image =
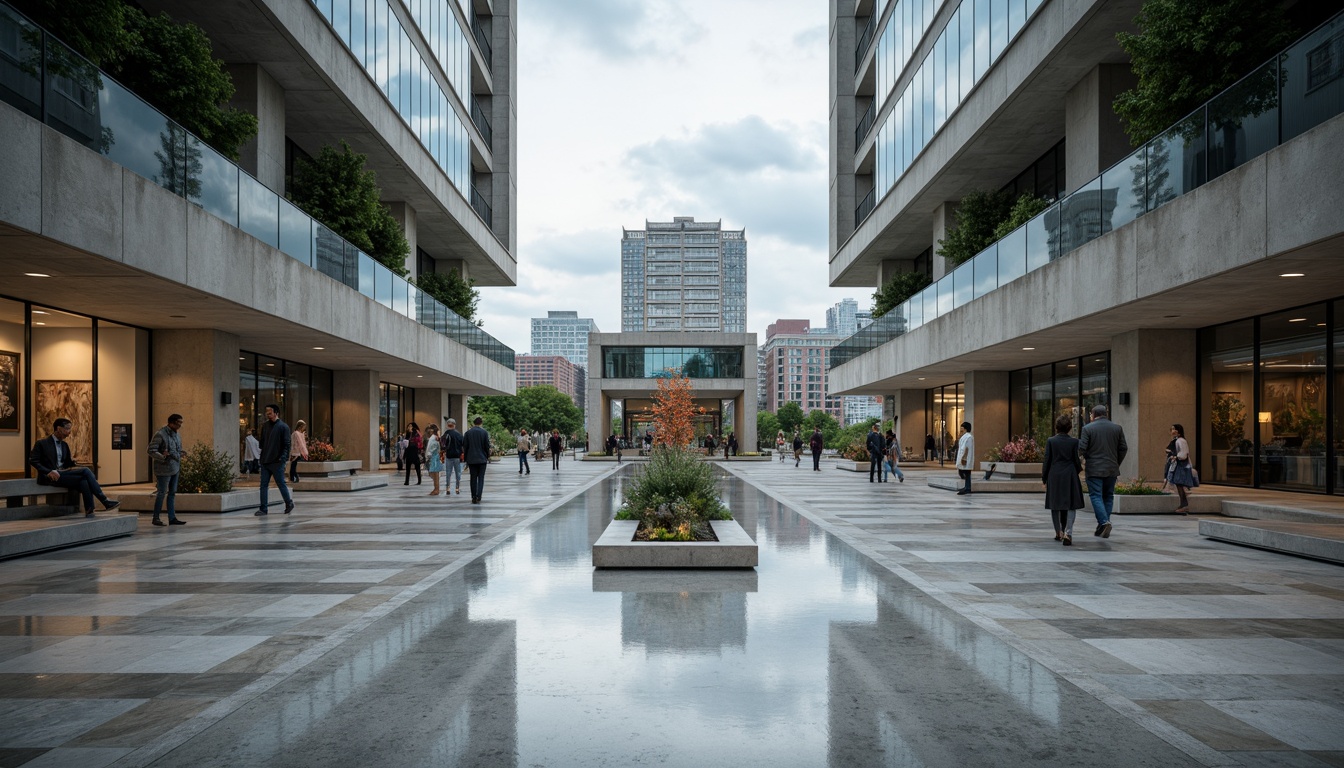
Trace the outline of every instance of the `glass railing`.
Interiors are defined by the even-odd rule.
[[[859,120],[856,126],[855,135],[855,144],[856,148],[861,145],[864,139],[872,128],[875,120],[875,113],[878,100],[874,99],[870,103],[864,114]]]
[[[488,226],[492,226],[492,208],[486,197],[473,186],[471,190],[470,198],[470,202],[473,209],[483,220]]]
[[[403,315],[437,331],[502,365],[514,368],[513,351],[311,217],[114,80],[6,4],[0,2],[0,38],[12,44],[0,48],[0,99],[127,169],[155,183],[282,252]]]
[[[867,23],[860,34],[858,44],[855,51],[855,68],[856,74],[859,69],[875,33],[876,23],[878,14],[875,11],[869,18]]]
[[[492,47],[484,30],[479,23],[474,15],[472,16],[471,27],[476,41],[482,53],[487,66],[492,68]]]
[[[856,208],[854,225],[856,229],[874,208],[876,200],[876,189],[871,189],[860,202]]]
[[[1344,14],[1339,14],[1098,176],[832,349],[829,360],[834,368],[1045,265],[1232,170],[1312,128],[1344,112],[1344,42]],[[866,196],[856,212],[856,228],[873,206]]]
[[[480,132],[487,146],[492,148],[492,128],[484,112],[480,107],[474,97],[471,101],[471,114],[473,122]],[[487,219],[486,222],[488,226],[492,223]]]

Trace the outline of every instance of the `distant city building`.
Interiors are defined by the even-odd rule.
[[[859,311],[857,301],[851,298],[846,298],[826,310],[827,332],[846,338],[852,335],[862,328],[872,323],[872,312],[868,310]]]
[[[588,334],[600,332],[592,318],[580,318],[577,311],[549,311],[546,318],[531,318],[531,354],[535,356],[560,355],[586,370],[588,365]]]
[[[720,222],[696,222],[694,217],[675,217],[672,222],[646,222],[646,230],[623,230],[621,251],[622,267],[622,331],[696,331],[730,333],[746,333],[747,243],[744,230],[723,230]]]
[[[517,387],[521,388],[545,384],[551,385],[568,396],[580,409],[584,409],[586,397],[586,373],[583,367],[575,364],[562,355],[517,355],[515,359],[517,374]]]
[[[805,319],[781,319],[768,326],[765,343],[761,347],[761,374],[765,379],[765,409],[775,413],[785,402],[797,402],[805,412],[824,409],[838,420],[844,416],[842,398],[827,398],[825,377],[828,367],[829,350],[843,337],[811,328],[810,321]]]
[[[881,396],[848,396],[843,398],[844,404],[844,413],[843,424],[847,426],[865,421],[869,419],[883,419],[883,400]]]

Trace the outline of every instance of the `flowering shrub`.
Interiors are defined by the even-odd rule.
[[[341,461],[344,457],[344,453],[342,449],[329,442],[318,440],[314,440],[308,443],[308,447],[309,461],[318,462]]]
[[[632,482],[626,487],[624,502],[614,517],[619,520],[640,520],[639,533],[648,540],[714,540],[707,521],[713,519],[728,520],[732,516],[719,501],[716,476],[711,465],[704,463],[691,449],[657,446],[646,466],[636,471]]]
[[[869,461],[870,457],[869,452],[865,445],[855,443],[845,447],[839,452],[843,458],[855,461]]]
[[[987,452],[987,459],[992,462],[1017,463],[1038,463],[1042,461],[1043,455],[1041,448],[1031,436],[1023,435],[1009,441],[1007,444],[994,446]]]
[[[1114,490],[1115,495],[1164,495],[1163,491],[1148,485],[1146,479],[1142,477],[1138,477],[1129,482],[1120,481],[1116,483]]]

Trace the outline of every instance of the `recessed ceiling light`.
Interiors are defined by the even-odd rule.
[[[918,380],[922,381],[926,380],[926,377],[919,377]]]
[[[311,348],[314,350],[324,350],[325,348],[321,346],[315,346]]]
[[[1293,318],[1288,320],[1289,323],[1303,322],[1307,319],[1305,318]]]
[[[266,366],[269,367],[275,367],[275,363],[266,363]]]
[[[1299,273],[1294,272],[1290,273],[1283,273],[1278,276],[1288,278],[1293,278],[1300,277],[1304,276],[1304,273]]]
[[[417,378],[424,378],[424,376],[422,375],[417,375]]]
[[[44,322],[34,322],[33,324],[37,326],[44,326],[47,324]]]
[[[32,272],[28,272],[23,274],[27,276],[37,278],[48,278],[51,276],[48,274]]]
[[[36,315],[45,315],[49,314],[48,312],[41,310],[36,310],[36,309],[31,312]]]
[[[1035,347],[1023,347],[1022,350],[1025,351],[1031,351],[1035,350]]]
[[[1325,327],[1326,325],[1327,324],[1323,322],[1322,323],[1318,323],[1317,322],[1316,327]]]
[[[1067,368],[1075,368],[1078,366],[1075,364],[1068,364]]]
[[[241,362],[241,360],[246,360],[246,357],[241,356],[238,358]]]

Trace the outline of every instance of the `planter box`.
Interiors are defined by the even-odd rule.
[[[344,460],[340,461],[317,462],[305,461],[300,461],[297,466],[297,471],[300,477],[345,477],[353,475],[362,469],[362,462],[358,460]]]
[[[650,542],[634,541],[638,520],[613,520],[592,548],[593,566],[601,568],[754,568],[759,562],[758,546],[736,521],[709,521],[719,541],[715,542]]]
[[[845,471],[867,473],[870,468],[870,462],[866,460],[862,461],[857,461],[840,458],[835,459],[836,468]],[[810,461],[811,456],[810,453],[805,453],[803,459]]]
[[[1175,514],[1175,510],[1179,505],[1178,495],[1172,493],[1165,493],[1161,495],[1124,495],[1118,494],[1114,496],[1113,514]],[[1222,509],[1222,496],[1197,495],[1192,493],[1189,497],[1191,514],[1220,514]],[[1085,511],[1091,513],[1092,506],[1084,485]]]
[[[175,500],[175,508],[177,512],[223,513],[237,510],[258,508],[260,504],[260,491],[258,487],[236,488],[224,493],[177,493]],[[136,493],[109,493],[108,495],[120,501],[122,511],[152,512],[154,504],[154,493],[134,492]],[[273,489],[271,493],[272,501],[281,501],[278,492]]]
[[[980,477],[983,477],[983,472],[988,470],[991,464],[996,464],[994,475],[991,480],[1001,477],[1015,479],[1034,479],[1039,482],[1043,468],[1042,463],[1030,463],[992,462],[982,461],[979,465]]]

